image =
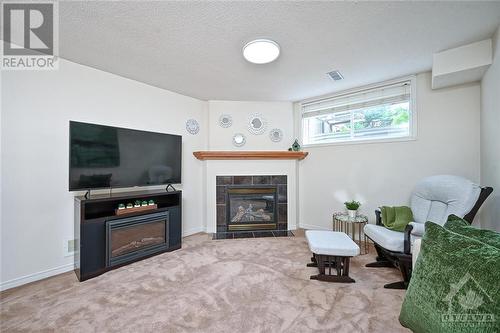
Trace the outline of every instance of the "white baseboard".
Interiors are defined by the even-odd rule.
[[[192,229],[183,230],[182,235],[182,237],[186,237],[200,232],[206,232],[205,228],[202,225],[201,227],[191,228]]]
[[[299,228],[305,229],[322,230],[332,230],[327,228],[326,227],[313,225],[300,223],[299,226]]]
[[[332,228],[330,228],[330,229],[323,226],[319,226],[307,224],[300,224],[300,228],[308,230],[327,230],[332,231]],[[359,239],[358,234],[356,234],[355,233],[354,238],[357,241]],[[368,242],[372,242],[371,240],[367,238]],[[351,238],[350,234],[349,235]]]
[[[57,267],[34,273],[0,283],[0,291],[2,291],[16,287],[43,279],[60,274],[70,271],[74,269],[74,263],[71,263]],[[197,227],[182,231],[184,237],[200,232],[205,232],[204,227]]]
[[[43,279],[56,275],[70,271],[74,269],[74,263],[70,263],[61,266],[46,270],[27,275],[0,283],[0,291],[9,289],[23,285],[29,283]]]

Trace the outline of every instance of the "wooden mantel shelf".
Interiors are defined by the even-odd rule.
[[[280,160],[289,159],[301,160],[305,158],[308,154],[308,152],[284,151],[197,151],[192,153],[197,159],[202,160],[263,160],[276,159]]]

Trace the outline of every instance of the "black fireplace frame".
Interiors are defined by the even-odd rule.
[[[278,189],[277,185],[228,185],[226,193],[226,223],[228,231],[238,231],[261,230],[278,230]],[[273,210],[273,222],[267,222],[261,221],[253,223],[245,222],[230,222],[231,216],[230,209],[231,211],[230,198],[231,195],[230,190],[232,189],[247,189],[251,190],[268,189],[273,189],[273,201],[274,205]]]
[[[163,211],[161,212],[117,219],[115,219],[106,221],[106,267],[112,267],[135,261],[145,257],[147,257],[157,253],[163,252],[169,248],[169,211]],[[165,233],[164,235],[165,243],[153,245],[128,253],[119,256],[113,257],[111,252],[112,250],[111,233],[114,230],[126,228],[142,224],[153,223],[159,222],[161,221],[165,221]]]

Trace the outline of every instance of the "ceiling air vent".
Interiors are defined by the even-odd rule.
[[[333,70],[335,71],[328,72],[327,74],[329,77],[335,81],[338,81],[344,79],[344,77],[342,75],[338,70]]]

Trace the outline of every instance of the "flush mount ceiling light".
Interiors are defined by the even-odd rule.
[[[269,63],[277,59],[280,53],[280,49],[279,45],[275,42],[271,40],[267,39],[257,39],[247,43],[243,48],[243,55],[246,60],[252,63],[257,64],[264,64]]]

